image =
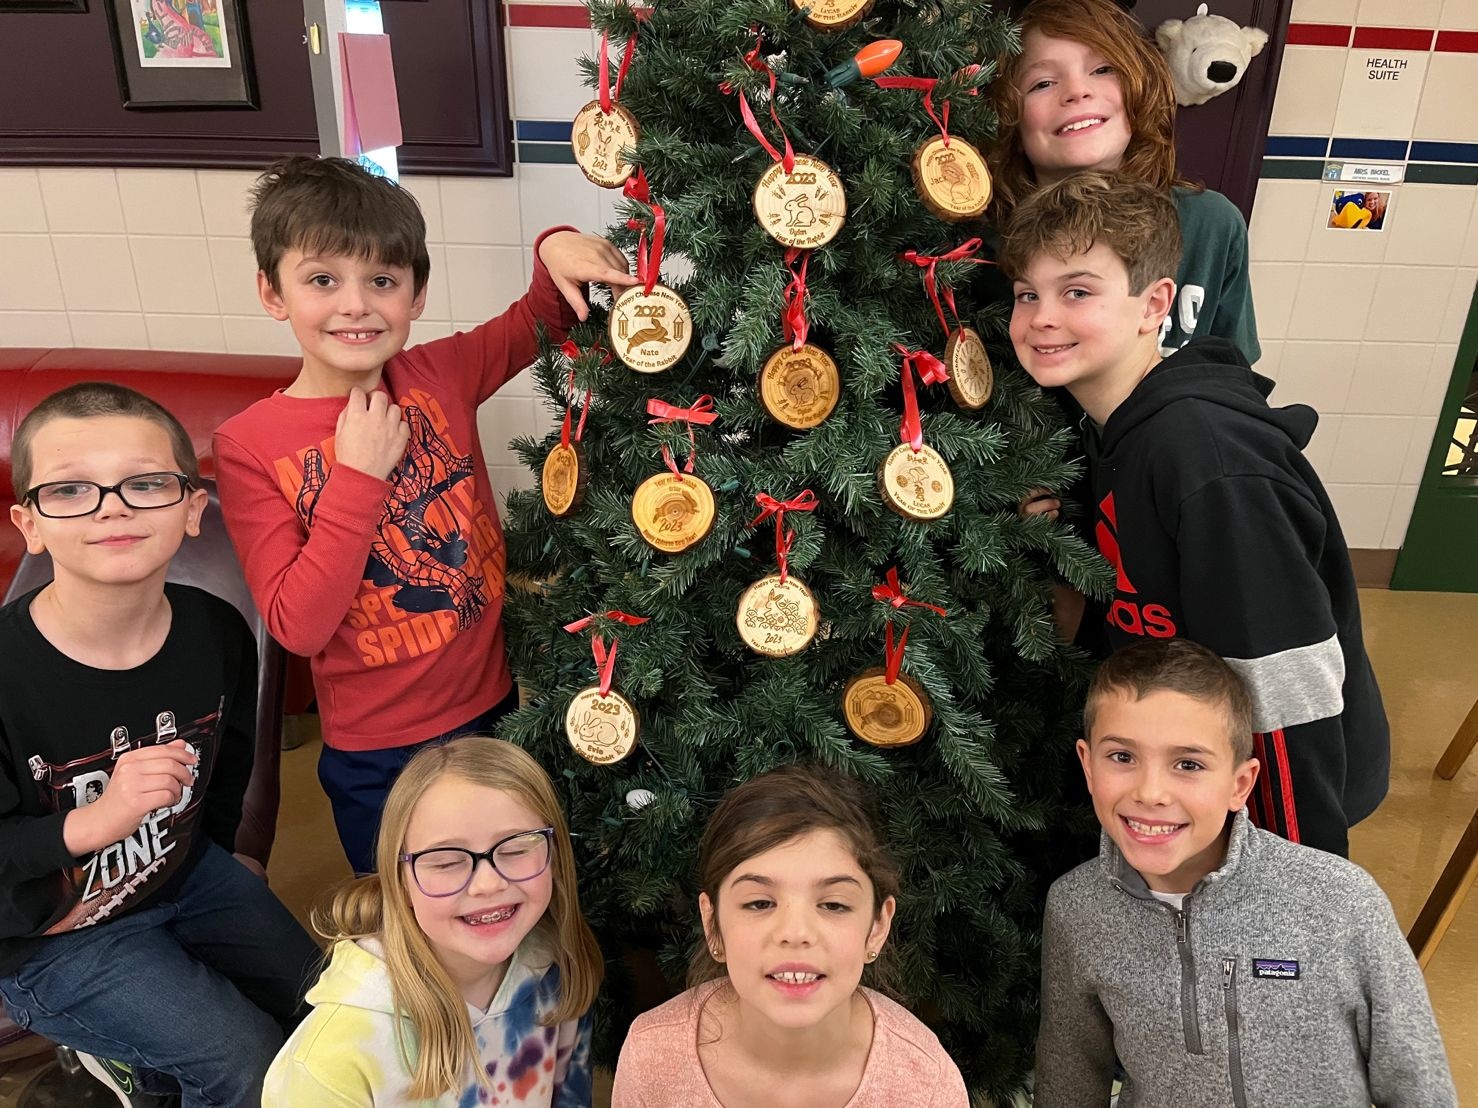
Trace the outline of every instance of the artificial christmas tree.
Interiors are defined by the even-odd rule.
[[[856,776],[870,787],[905,877],[890,953],[902,995],[936,1029],[974,1091],[1005,1097],[1028,1071],[1036,1026],[1037,940],[1047,881],[1091,851],[1091,813],[1067,799],[1085,659],[1056,638],[1049,605],[1054,572],[1090,593],[1105,584],[1102,562],[1063,524],[1017,513],[1018,501],[1036,486],[1064,488],[1074,476],[1059,412],[1016,366],[1004,339],[1005,305],[971,304],[968,285],[980,258],[969,221],[990,184],[965,143],[984,148],[995,124],[981,89],[1013,32],[978,0],[825,0],[806,13],[781,0],[663,0],[652,10],[594,2],[592,24],[622,56],[587,63],[599,99],[581,113],[597,142],[607,114],[639,138],[634,150],[586,147],[594,180],[625,183],[630,223],[611,238],[636,252],[641,285],[542,357],[536,378],[565,423],[548,441],[514,444],[545,487],[508,499],[509,562],[524,587],[510,589],[505,610],[515,671],[531,699],[500,732],[531,751],[559,782],[577,844],[583,906],[612,963],[597,1030],[597,1059],[610,1065],[634,1010],[632,967],[651,954],[675,990],[699,932],[692,875],[696,844],[715,801],[735,783],[786,761],[817,760]],[[891,81],[862,76],[892,56]],[[686,348],[670,367],[656,365],[677,341]]]

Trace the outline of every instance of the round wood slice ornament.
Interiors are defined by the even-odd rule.
[[[926,444],[916,453],[908,443],[903,443],[890,452],[879,471],[879,483],[884,502],[889,508],[911,520],[924,521],[938,519],[947,513],[952,505],[954,490],[952,475],[947,463],[934,449]]]
[[[971,144],[957,136],[952,136],[947,147],[941,136],[934,136],[917,150],[912,163],[912,170],[916,188],[926,207],[938,217],[952,222],[978,218],[989,204],[992,192],[990,174],[983,157]]]
[[[909,745],[921,740],[932,719],[932,708],[925,690],[911,677],[901,674],[889,685],[884,667],[873,667],[849,680],[843,694],[843,710],[847,727],[859,738],[875,746],[888,747]]]
[[[590,181],[605,188],[621,188],[635,171],[634,165],[620,157],[623,149],[635,149],[640,136],[640,127],[634,115],[621,104],[613,104],[610,113],[604,112],[598,99],[585,104],[577,114],[572,125],[571,144],[577,165]]]
[[[615,301],[608,318],[609,340],[618,358],[630,368],[642,373],[656,373],[668,369],[682,358],[691,341],[693,326],[691,312],[682,297],[665,285],[655,284],[649,294],[640,284],[629,288]]]
[[[753,651],[771,657],[786,657],[804,650],[815,637],[819,624],[819,609],[811,590],[793,575],[787,575],[783,583],[778,573],[764,577],[748,587],[740,598],[737,611],[737,623],[740,636]]]
[[[831,241],[843,226],[847,210],[845,194],[840,177],[823,161],[810,155],[796,154],[793,171],[787,175],[781,162],[773,162],[760,179],[753,193],[753,210],[762,227],[773,237],[786,246],[804,249],[818,248]]]
[[[822,31],[840,31],[852,26],[863,18],[872,7],[873,0],[792,0],[792,5],[804,14],[805,21],[812,27]]]
[[[840,396],[841,384],[838,367],[829,354],[817,346],[806,342],[798,351],[789,343],[775,351],[766,361],[760,375],[760,399],[767,413],[778,422],[799,430],[810,429],[822,423],[833,411]]]
[[[556,444],[546,457],[542,470],[541,482],[542,496],[548,510],[556,517],[566,517],[577,508],[582,500],[589,474],[584,465],[583,450],[578,442]]]
[[[993,390],[993,369],[983,341],[975,329],[963,327],[952,334],[946,345],[944,360],[949,374],[947,386],[952,397],[961,407],[972,410],[979,410],[989,401]]]
[[[568,741],[580,756],[597,765],[608,765],[622,760],[633,751],[638,741],[639,719],[633,705],[617,692],[611,691],[602,697],[598,686],[590,686],[577,693],[568,706],[565,718],[565,730]]]
[[[669,471],[649,477],[637,489],[632,500],[632,517],[638,531],[647,543],[662,552],[670,554],[681,552],[698,543],[712,530],[716,516],[716,505],[712,490],[703,480],[691,474],[685,474],[680,478]]]

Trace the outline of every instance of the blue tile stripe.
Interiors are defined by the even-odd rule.
[[[562,121],[528,120],[521,119],[516,121],[516,136],[519,141],[569,142],[571,138],[572,121],[566,120]]]
[[[1466,164],[1478,164],[1478,144],[1455,142],[1423,141],[1412,141],[1410,158],[1415,161],[1455,163]]]
[[[1268,136],[1264,152],[1264,157],[1310,157],[1323,159],[1326,155],[1330,141],[1328,137],[1306,136]]]
[[[1409,143],[1405,140],[1389,140],[1354,138],[1336,138],[1331,139],[1329,157],[1334,158],[1383,160],[1388,161],[1406,161]]]

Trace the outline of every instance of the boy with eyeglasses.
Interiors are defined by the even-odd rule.
[[[0,998],[18,1024],[74,1049],[125,1105],[142,1092],[180,1092],[184,1106],[256,1104],[267,1066],[300,1016],[301,992],[317,963],[318,948],[266,886],[256,862],[231,856],[252,759],[256,709],[256,649],[250,630],[232,605],[199,589],[165,582],[170,562],[186,536],[198,535],[206,500],[189,435],[164,408],[129,388],[84,382],[47,397],[22,422],[13,441],[12,471],[17,501],[10,514],[32,554],[50,553],[55,579],[0,609]]]

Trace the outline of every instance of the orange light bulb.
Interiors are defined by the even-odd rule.
[[[857,52],[853,59],[858,68],[860,75],[865,78],[872,78],[884,72],[897,60],[903,48],[903,44],[900,40],[885,39],[873,41]]]

